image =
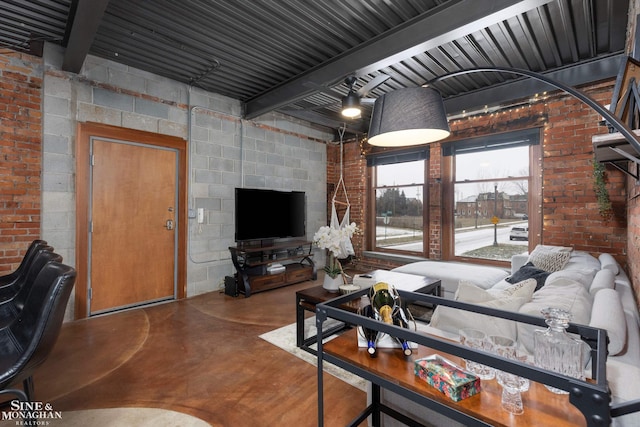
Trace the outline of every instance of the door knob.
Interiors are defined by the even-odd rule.
[[[174,224],[173,220],[169,219],[166,222],[166,226],[167,230],[173,230],[174,226]]]

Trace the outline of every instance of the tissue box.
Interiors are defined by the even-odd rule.
[[[414,370],[415,375],[423,379],[430,385],[436,388],[452,400],[456,402],[474,395],[481,391],[481,381],[478,377],[450,361],[438,355],[433,355],[428,357],[415,360]]]

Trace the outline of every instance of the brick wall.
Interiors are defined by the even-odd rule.
[[[346,194],[351,205],[349,214],[350,222],[354,222],[361,228],[365,221],[365,207],[367,203],[367,176],[366,159],[360,155],[360,146],[356,143],[343,143],[343,172]],[[330,220],[332,200],[340,177],[340,146],[327,144],[327,224]],[[364,233],[359,233],[353,237],[352,241],[356,254],[361,254],[365,246]],[[346,202],[344,189],[340,186],[336,195],[336,200],[340,202]],[[339,221],[343,219],[345,209],[343,205],[336,204]]]
[[[42,136],[41,115],[42,64],[41,59],[23,54],[13,54],[0,56],[0,275],[9,273],[18,266],[30,242],[40,237],[41,193],[41,152]]]
[[[627,213],[628,227],[627,234],[628,238],[627,247],[627,262],[628,264],[627,271],[631,281],[634,286],[636,298],[640,307],[640,215],[640,184],[633,178],[629,178],[628,183],[629,192]]]
[[[544,244],[569,246],[597,255],[604,252],[611,253],[626,268],[627,223],[625,217],[626,195],[624,174],[614,169],[606,169],[607,185],[614,208],[614,215],[608,219],[599,216],[593,182],[593,152],[591,139],[593,135],[607,133],[607,128],[599,124],[600,116],[589,107],[565,93],[556,92],[519,107],[507,108],[491,114],[483,114],[450,122],[454,139],[535,127],[543,128],[542,154],[542,234],[541,239]],[[442,196],[441,187],[435,180],[442,177],[442,164],[440,144],[435,142],[431,147],[429,169],[429,233],[430,239],[429,258],[441,259]],[[366,199],[365,160],[358,143],[345,143],[345,161],[347,188],[353,194],[351,212],[363,212],[364,206],[358,206],[357,201]],[[614,82],[609,81],[588,86],[581,89],[602,104],[609,104]],[[363,268],[389,268],[398,264],[390,261],[364,258],[360,249],[367,249],[361,236],[354,240],[358,257]],[[334,170],[339,161],[339,150],[330,147],[328,157],[328,189],[332,189],[338,177]],[[629,226],[629,236],[638,236],[640,229],[631,230],[640,225]],[[640,261],[640,239],[633,237],[637,244],[637,257]],[[366,222],[356,222],[366,232]],[[640,205],[634,211],[636,216],[640,218]]]

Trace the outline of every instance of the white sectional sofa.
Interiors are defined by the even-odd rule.
[[[603,254],[596,258],[588,253],[560,247],[539,246],[530,254],[517,255],[513,258],[511,272],[491,267],[482,267],[466,264],[428,261],[409,264],[393,270],[402,272],[442,278],[446,298],[542,317],[539,310],[546,307],[563,307],[571,312],[575,323],[606,329],[610,340],[608,348],[607,377],[614,403],[640,399],[640,318],[632,286],[628,277],[611,255]],[[510,335],[527,351],[533,352],[533,330],[538,327],[500,319],[477,319],[481,315],[440,306],[436,310],[425,332],[457,340],[457,331],[464,326],[474,326],[493,334]],[[400,411],[436,425],[459,425],[389,392],[383,391],[383,401]],[[613,419],[613,426],[640,426],[640,412]],[[399,425],[397,421],[385,418],[385,426]]]

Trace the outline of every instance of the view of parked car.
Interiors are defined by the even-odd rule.
[[[509,239],[512,240],[528,240],[528,234],[529,228],[527,225],[523,226],[519,225],[520,226],[516,226],[512,227],[510,232]]]

